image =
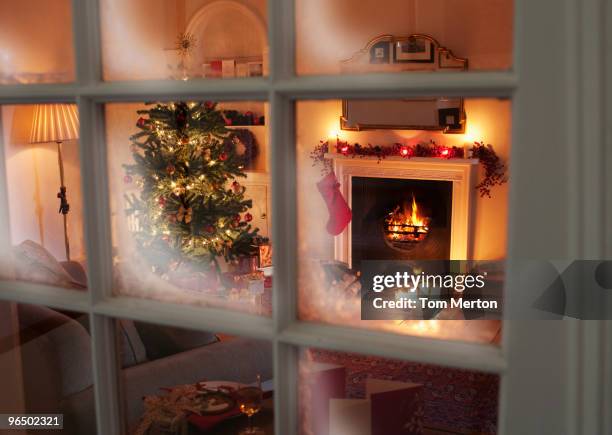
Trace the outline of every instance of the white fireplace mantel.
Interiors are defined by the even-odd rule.
[[[462,260],[471,258],[472,245],[471,238],[474,214],[473,210],[478,159],[408,158],[396,157],[388,157],[380,160],[376,157],[359,157],[345,156],[341,154],[326,154],[325,158],[333,160],[333,168],[339,182],[341,191],[352,210],[352,177],[358,177],[429,180],[452,181],[452,207],[451,226],[450,259],[455,260]],[[347,227],[341,234],[335,237],[335,259],[347,263],[352,267],[351,249],[352,237],[352,222]]]

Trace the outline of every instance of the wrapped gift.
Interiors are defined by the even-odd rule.
[[[263,244],[259,245],[259,267],[262,268],[272,266],[272,248],[271,244],[267,243],[268,244]]]

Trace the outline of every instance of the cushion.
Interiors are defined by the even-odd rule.
[[[116,328],[116,332],[119,342],[119,347],[118,349],[122,368],[127,368],[147,361],[147,357],[144,345],[136,329],[133,320],[121,319],[117,321]],[[82,316],[76,319],[87,331],[89,333],[89,325],[88,316]]]
[[[173,327],[140,322],[135,322],[135,326],[146,349],[146,355],[149,360],[154,360],[217,342],[218,338],[215,334],[207,332],[197,331]]]
[[[41,283],[53,286],[72,288],[83,288],[80,284],[76,283],[64,269],[61,265],[44,247],[37,243],[30,240],[27,240],[12,248],[12,253],[14,258],[15,274],[16,278],[20,280]]]
[[[148,361],[145,347],[138,333],[132,320],[120,319],[117,323],[117,332],[120,336],[120,348],[119,350],[121,355],[122,367],[125,368]]]

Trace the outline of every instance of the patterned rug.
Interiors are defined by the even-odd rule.
[[[499,388],[499,377],[495,375],[438,366],[338,352],[312,349],[310,353],[314,361],[341,365],[347,368],[347,398],[363,398],[365,393],[364,387],[366,378],[416,382],[424,384],[424,405],[425,411],[424,420],[425,426],[455,431],[461,433],[495,434],[497,426],[497,411]]]

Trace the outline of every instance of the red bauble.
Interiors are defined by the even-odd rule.
[[[232,120],[228,118],[225,118],[225,125],[232,125]]]
[[[209,110],[214,108],[215,104],[214,102],[210,101],[205,101],[204,103],[204,107]]]
[[[181,144],[185,145],[189,143],[189,137],[187,136],[183,136],[185,137],[182,137],[180,141],[181,141]]]
[[[250,213],[246,213],[244,216],[244,220],[247,222],[248,222],[252,221],[253,217]]]
[[[144,118],[140,117],[137,121],[137,126],[141,128],[144,128],[146,124],[146,120]]]
[[[165,206],[166,202],[166,198],[162,197],[159,197],[158,200],[158,204],[161,206]]]
[[[213,234],[215,232],[215,228],[214,226],[209,224],[205,227],[205,231],[210,234]]]
[[[219,155],[219,160],[222,161],[226,161],[228,157],[226,153],[224,152]]]
[[[232,184],[232,188],[235,193],[239,193],[241,189],[241,185],[236,181],[235,180]]]
[[[132,183],[133,179],[130,175],[125,175],[123,179],[124,183],[128,184],[131,183]]]
[[[175,166],[172,164],[168,164],[166,168],[166,172],[170,175],[174,174],[176,170]]]

